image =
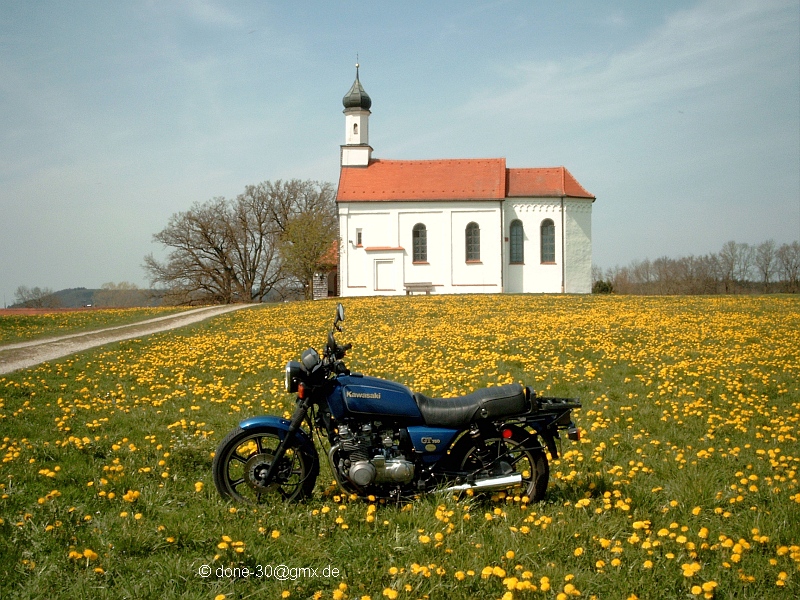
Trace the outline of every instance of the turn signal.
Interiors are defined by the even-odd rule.
[[[299,383],[298,388],[298,397],[303,400],[306,396],[306,388],[304,384],[303,383]]]
[[[580,432],[579,428],[575,427],[570,427],[567,432],[568,436],[568,439],[577,441],[580,440]]]

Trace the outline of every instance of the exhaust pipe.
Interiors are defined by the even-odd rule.
[[[445,488],[446,492],[462,491],[471,490],[481,492],[488,491],[503,490],[522,483],[522,476],[519,472],[510,475],[481,479],[474,482],[461,484]]]

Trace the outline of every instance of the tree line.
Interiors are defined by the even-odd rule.
[[[124,308],[154,305],[160,303],[160,298],[151,290],[142,290],[135,284],[123,281],[118,283],[110,282],[104,283],[99,289],[73,288],[56,292],[49,288],[19,286],[15,292],[13,308],[65,308],[86,307],[109,308]]]
[[[156,259],[152,253],[145,257],[144,266],[152,285],[162,290],[166,302],[172,304],[247,303],[301,296],[307,298],[313,297],[313,274],[336,267],[335,245],[338,239],[338,226],[333,185],[329,183],[294,180],[249,185],[234,199],[218,197],[202,203],[195,203],[189,210],[172,215],[165,229],[154,235],[154,240],[169,250],[165,260]]]
[[[772,239],[756,245],[731,241],[725,243],[719,252],[698,256],[691,255],[679,258],[662,257],[654,260],[635,260],[627,266],[610,268],[604,271],[596,265],[592,267],[593,293],[641,294],[646,295],[768,293],[797,293],[800,289],[800,244],[796,241],[779,245]]]

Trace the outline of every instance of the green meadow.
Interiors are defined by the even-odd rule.
[[[244,506],[223,502],[212,485],[211,462],[216,445],[241,419],[258,414],[288,415],[294,400],[283,392],[283,367],[309,345],[321,348],[334,314],[335,300],[255,306],[189,327],[114,344],[0,377],[0,598],[154,598],[499,599],[797,598],[800,594],[800,297],[481,296],[343,299],[348,316],[339,341],[354,343],[348,357],[350,369],[399,381],[429,395],[454,396],[486,385],[520,381],[547,395],[579,397],[584,407],[573,415],[583,433],[580,441],[561,440],[561,458],[550,463],[551,477],[546,500],[533,504],[520,497],[431,495],[400,505],[347,497],[336,489],[325,463],[312,498],[305,503]],[[0,317],[0,331],[33,331],[43,337],[108,325],[76,313],[50,325]],[[27,334],[1,334],[0,347]]]

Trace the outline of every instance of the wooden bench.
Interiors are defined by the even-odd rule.
[[[405,286],[406,295],[413,295],[414,293],[418,293],[425,292],[426,295],[430,295],[431,292],[434,291],[434,285],[430,282],[419,282],[415,283],[406,283]]]

